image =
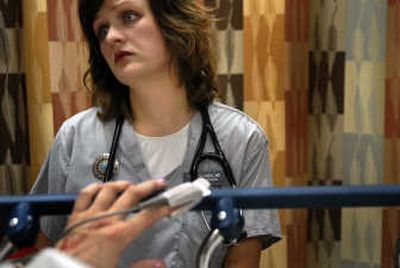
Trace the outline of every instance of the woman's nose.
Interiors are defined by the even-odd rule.
[[[117,27],[111,26],[108,30],[106,37],[106,40],[111,43],[117,42],[121,42],[124,41],[125,38],[123,33],[120,28],[119,30]]]

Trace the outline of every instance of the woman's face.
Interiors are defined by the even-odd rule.
[[[94,31],[98,38],[102,54],[115,76],[120,82],[129,86],[131,82],[140,79],[154,79],[154,75],[164,72],[168,72],[170,57],[165,45],[165,42],[155,19],[149,6],[148,0],[105,0],[95,18],[93,25]]]

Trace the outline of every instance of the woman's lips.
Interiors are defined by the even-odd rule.
[[[114,54],[114,62],[117,63],[123,60],[126,56],[130,56],[134,54],[133,53],[126,51],[120,51]]]

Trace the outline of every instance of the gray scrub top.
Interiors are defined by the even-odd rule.
[[[104,122],[100,121],[97,116],[98,108],[91,108],[76,115],[65,121],[56,136],[54,144],[30,193],[76,193],[88,184],[100,182],[93,176],[92,167],[95,160],[103,154],[109,152],[115,125],[115,120]],[[215,102],[209,106],[210,118],[222,149],[232,168],[238,187],[248,188],[255,187],[272,187],[272,183],[268,152],[268,141],[259,125],[242,112],[220,103]],[[196,255],[203,240],[208,235],[208,230],[199,212],[190,211],[175,217],[163,219],[138,237],[124,253],[120,262],[120,267],[127,267],[134,261],[152,258],[163,259],[168,267],[195,267]],[[136,183],[144,181],[151,177],[141,157],[140,148],[133,127],[125,120],[117,150],[116,157],[120,165],[119,171],[114,174],[113,180],[128,180]],[[245,218],[245,230],[249,237],[258,236],[262,238],[264,248],[279,240],[280,234],[279,218],[276,210],[245,210],[244,214]],[[201,114],[197,111],[190,122],[188,144],[183,163],[169,174],[165,178],[169,186],[175,186],[189,179],[188,175],[202,128]],[[66,222],[66,217],[61,216],[44,217],[41,221],[41,230],[52,240],[57,240],[62,232]],[[218,181],[222,174],[220,167],[214,163],[210,162],[199,167],[199,175],[209,179]],[[221,267],[226,253],[226,248],[221,247],[214,253],[211,267]],[[213,151],[209,137],[204,151]]]

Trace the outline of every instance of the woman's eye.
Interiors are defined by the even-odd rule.
[[[108,33],[109,27],[105,25],[98,27],[97,33],[96,33],[99,40],[101,41],[105,39]]]
[[[138,15],[134,12],[130,12],[132,11],[128,12],[124,12],[122,16],[123,20],[125,23],[129,23],[135,21],[137,19]]]

